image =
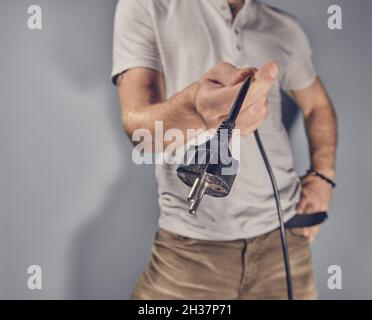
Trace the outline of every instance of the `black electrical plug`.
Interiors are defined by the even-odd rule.
[[[190,204],[189,214],[196,214],[198,208],[204,194],[216,197],[226,197],[230,192],[236,177],[239,166],[239,161],[233,158],[230,151],[229,146],[236,119],[239,113],[251,83],[251,77],[248,77],[244,82],[232,107],[228,116],[221,124],[215,135],[209,140],[203,144],[198,146],[192,146],[185,154],[184,159],[184,163],[177,168],[177,175],[185,184],[191,187],[189,195],[187,199]]]

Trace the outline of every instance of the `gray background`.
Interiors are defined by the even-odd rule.
[[[1,0],[0,8],[0,215],[0,299],[23,299],[128,298],[134,282],[146,263],[158,216],[156,186],[152,166],[134,166],[131,161],[131,146],[122,132],[115,89],[110,83],[112,24],[115,0],[16,0]],[[372,241],[370,205],[371,163],[371,141],[372,137],[370,95],[372,88],[370,79],[372,54],[370,36],[372,25],[370,0],[329,1],[319,0],[273,0],[267,2],[296,15],[310,37],[315,53],[316,66],[329,91],[337,110],[340,128],[340,142],[338,154],[338,186],[330,213],[331,217],[312,247],[320,298],[372,298]],[[290,130],[298,172],[303,173],[308,166],[308,152],[301,118],[297,116]],[[343,7],[344,28],[341,32],[327,30],[327,9],[329,4],[339,4]],[[43,31],[30,31],[27,27],[27,7],[31,4],[41,5],[43,12]],[[43,290],[27,290],[27,267],[33,264],[41,265],[43,272]],[[327,289],[327,267],[333,264],[341,265],[343,272],[343,290]]]

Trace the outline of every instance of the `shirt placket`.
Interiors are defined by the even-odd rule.
[[[229,29],[230,39],[232,47],[232,51],[235,64],[242,64],[244,59],[244,48],[242,42],[241,31],[241,24],[239,23],[241,16],[243,12],[239,12],[237,16],[233,20],[232,14],[229,7],[228,8],[227,2],[223,1],[225,2],[220,4],[219,8],[226,24],[227,28]]]
[[[233,24],[231,29],[231,33],[233,49],[234,54],[236,63],[240,66],[241,64],[244,59],[244,47],[242,42],[241,31],[242,31],[238,20],[235,20]]]

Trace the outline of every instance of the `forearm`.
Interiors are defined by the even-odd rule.
[[[323,174],[332,179],[335,177],[335,163],[337,143],[337,120],[336,115],[331,103],[315,108],[305,115],[305,124],[309,143],[311,162],[313,168]]]
[[[192,84],[170,98],[163,102],[145,104],[138,106],[133,106],[124,111],[122,117],[124,129],[130,138],[132,138],[137,129],[146,129],[151,133],[152,139],[152,151],[158,152],[164,150],[156,150],[155,147],[163,146],[165,149],[172,141],[165,139],[163,133],[171,129],[177,129],[182,132],[183,140],[181,143],[186,143],[188,138],[194,137],[189,129],[206,129],[206,125],[201,117],[197,112],[195,108],[195,97],[197,88],[197,84]],[[156,132],[156,122],[160,122],[162,126],[162,132]],[[132,141],[136,144],[140,141]],[[151,102],[150,98],[147,102]]]

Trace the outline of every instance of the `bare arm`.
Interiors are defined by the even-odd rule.
[[[297,104],[303,111],[306,129],[309,142],[311,163],[314,169],[331,179],[335,178],[335,161],[337,141],[337,123],[335,111],[323,85],[318,77],[310,87],[290,93]],[[332,195],[332,186],[317,176],[306,175],[301,178],[301,198],[297,206],[297,212],[305,214],[323,211],[327,211],[329,207]],[[307,236],[312,242],[319,231],[320,225],[299,229],[300,234]]]
[[[323,85],[318,77],[311,86],[305,89],[296,91],[290,93],[297,104],[303,111],[306,129],[309,143],[312,167],[332,179],[335,177],[335,161],[337,142],[337,123],[335,111]]]
[[[155,121],[163,121],[163,131],[173,128],[177,128],[183,131],[185,138],[187,129],[206,129],[204,121],[196,111],[195,106],[195,96],[197,88],[197,84],[192,84],[167,100],[165,100],[165,92],[163,75],[159,72],[148,68],[133,68],[121,75],[118,80],[118,92],[121,108],[123,127],[130,138],[136,129],[144,128],[149,130],[154,138],[155,136]],[[164,147],[171,142],[164,141]],[[153,148],[155,145],[155,141],[153,141]]]

